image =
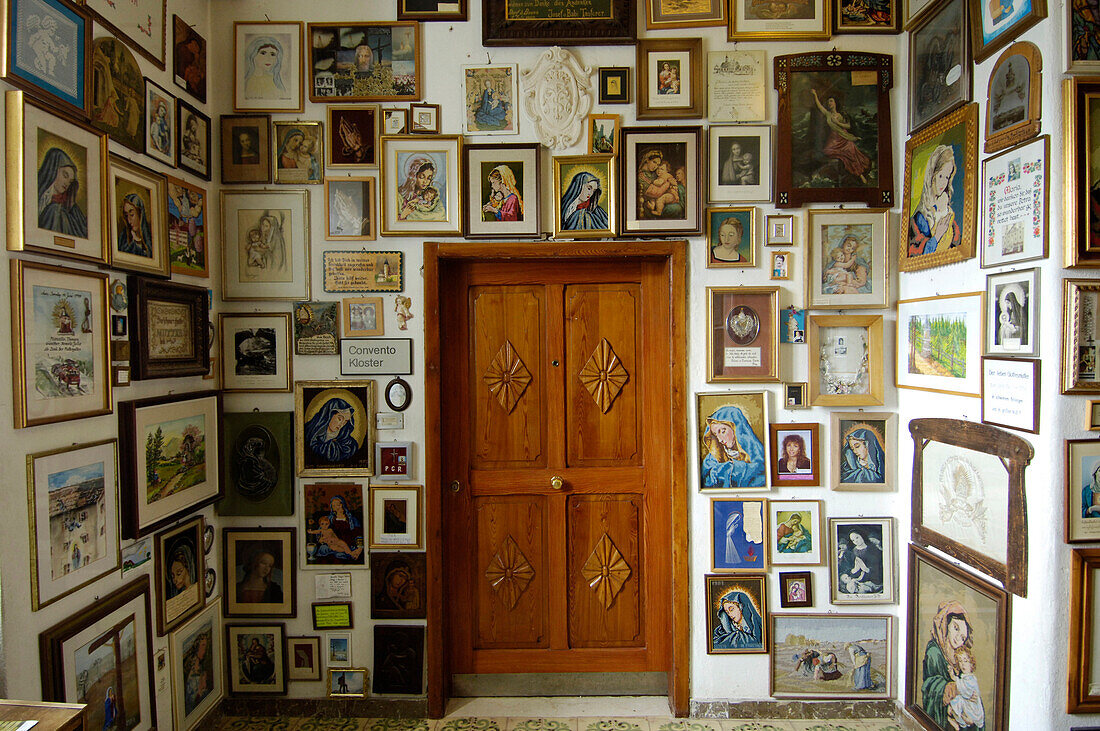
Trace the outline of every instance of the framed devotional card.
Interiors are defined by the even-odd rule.
[[[730,126],[712,125],[709,129],[709,165],[710,173],[709,200],[713,202],[726,201],[769,201],[772,197],[772,160],[771,127],[767,125],[756,126],[742,125]]]
[[[769,538],[767,499],[729,498],[714,498],[710,500],[711,512],[712,569],[717,573],[762,572],[768,570]]]
[[[373,380],[344,380],[340,381],[295,381],[295,452],[298,476],[369,476],[374,474],[374,436],[375,384]]]
[[[1004,47],[1047,16],[1047,5],[1045,0],[1022,0],[1016,3],[1009,2],[983,3],[978,0],[968,0],[970,11],[974,61],[977,63],[983,61],[997,51]]]
[[[598,100],[600,105],[611,104],[628,104],[631,100],[630,67],[598,67]]]
[[[860,210],[833,210],[811,209],[807,214],[807,307],[813,309],[851,309],[884,308],[889,304],[889,267],[886,244],[889,238],[890,212],[884,209]]]
[[[703,188],[705,160],[700,151],[703,143],[701,126],[652,128],[636,127],[622,129],[620,158],[622,166],[620,200],[622,204],[620,235],[627,236],[695,235],[702,232]]]
[[[375,452],[376,474],[374,478],[374,482],[398,482],[407,481],[412,477],[413,461],[412,454],[413,442],[375,442]]]
[[[778,337],[778,287],[707,287],[708,313],[708,382],[744,381],[761,382],[779,382]]]
[[[780,600],[780,606],[785,609],[790,608],[810,608],[814,605],[813,584],[813,571],[787,571],[778,573]]]
[[[1039,292],[1039,268],[991,274],[987,276],[985,297],[987,330],[986,334],[985,353],[989,355],[1024,356],[1034,356],[1038,354]]]
[[[175,131],[176,115],[176,98],[146,77],[145,82],[145,150],[146,154],[171,167],[175,166],[175,155],[176,135]]]
[[[378,143],[381,127],[381,113],[377,104],[360,104],[356,105],[326,105],[326,165],[330,168],[378,167]]]
[[[658,39],[639,39],[636,52],[638,119],[677,119],[702,117],[704,113],[704,83],[702,49],[702,40],[698,38],[662,38]]]
[[[210,603],[206,609],[170,634],[168,638],[174,727],[183,731],[194,728],[217,704],[224,695],[225,664],[222,637],[222,623],[218,603]]]
[[[552,200],[558,204],[554,213],[554,237],[563,239],[610,238],[616,235],[617,209],[614,191],[616,184],[616,161],[613,155],[580,155],[553,157],[554,172],[553,176],[554,188]]]
[[[168,238],[171,273],[205,278],[209,276],[209,260],[212,241],[208,230],[209,214],[208,196],[205,189],[178,178],[167,177]]]
[[[461,135],[414,135],[410,136],[383,136],[380,140],[382,155],[381,169],[382,221],[382,236],[395,236],[417,234],[444,236],[461,235],[461,217],[462,205],[460,172],[462,147]]]
[[[291,392],[292,374],[292,361],[290,355],[290,315],[283,313],[257,314],[220,313],[218,317],[221,342],[222,389],[226,392]]]
[[[777,9],[766,3],[747,3],[734,6],[730,12],[727,33],[729,41],[750,40],[790,41],[795,40],[824,40],[830,37],[832,30],[831,14],[833,3],[829,0],[808,0],[797,5]]]
[[[972,99],[972,83],[969,59],[969,35],[959,30],[966,27],[967,15],[967,0],[947,0],[928,13],[921,16],[920,20],[908,29],[909,56],[908,79],[908,130],[912,132]]]
[[[775,565],[820,565],[825,559],[827,543],[823,529],[823,503],[819,500],[769,500],[767,506],[768,511],[770,564]]]
[[[301,112],[303,108],[303,22],[238,21],[234,23],[234,74],[233,78],[234,112]]]
[[[536,238],[540,236],[541,168],[540,144],[535,143],[525,144],[471,144],[463,146],[463,182],[464,186],[463,231],[466,238]],[[606,195],[612,195],[611,181],[606,181]]]
[[[773,423],[768,426],[772,459],[769,464],[771,484],[776,487],[791,486],[815,486],[821,483],[821,446],[819,440],[819,423]]]
[[[809,397],[811,404],[818,406],[849,406],[882,405],[884,397],[883,374],[883,317],[879,315],[809,315],[807,326],[807,338],[810,361]]]
[[[310,101],[321,103],[359,101],[417,101],[423,97],[421,59],[420,23],[410,21],[331,23],[309,23],[307,29],[309,41],[306,45],[306,52]]]
[[[988,153],[997,151],[1034,137],[1039,133],[1042,102],[1041,92],[1042,58],[1039,49],[1033,43],[1022,41],[1014,44],[1004,51],[998,59],[990,76],[988,90],[988,104],[986,110],[984,151]]]
[[[892,517],[870,518],[829,518],[828,525],[829,567],[831,602],[835,604],[891,604],[896,602],[896,568],[898,559],[895,538],[895,521]]]
[[[206,288],[132,276],[128,278],[130,337],[131,351],[130,362],[134,380],[140,380],[206,374],[210,368],[208,293]]]
[[[707,654],[751,654],[766,653],[768,648],[767,625],[767,596],[765,575],[722,576],[718,575],[705,575],[707,604]]]
[[[170,276],[170,260],[168,250],[167,211],[167,183],[164,176],[112,154],[109,161],[108,178],[109,207],[108,211],[109,229],[109,264],[113,268],[166,277]]]
[[[310,292],[309,262],[309,192],[305,190],[237,190],[221,190],[222,236],[223,265],[222,270],[222,298],[227,301],[256,300],[307,300]]]
[[[370,548],[398,548],[419,549],[424,546],[420,528],[421,522],[423,490],[422,486],[371,486],[370,491]]]
[[[1065,447],[1065,542],[1070,543],[1082,543],[1100,540],[1100,441],[1092,438],[1066,440]]]
[[[468,135],[518,134],[519,118],[517,104],[519,100],[519,70],[516,64],[463,65],[463,90],[464,98],[463,133]]]
[[[971,292],[897,301],[897,318],[896,387],[932,391],[977,398],[981,396],[981,370],[980,359],[985,343],[985,315],[984,292]]]
[[[897,458],[896,443],[897,415],[892,413],[859,411],[855,412],[832,412],[830,428],[832,436],[828,457],[831,479],[830,487],[834,490],[867,491],[891,491],[895,489],[895,478]]]
[[[734,489],[747,490],[751,489],[766,490],[769,459],[766,436],[768,421],[767,392],[696,393],[696,425],[699,450],[700,490]]]
[[[204,525],[203,517],[199,516],[154,536],[155,562],[154,582],[160,584],[156,593],[157,635],[164,635],[205,607],[204,579],[206,566],[202,540]]]
[[[14,86],[18,87],[81,120],[88,119],[91,96],[91,70],[89,50],[92,46],[92,21],[83,5],[63,0],[9,0],[3,4],[4,22],[8,31],[5,35],[0,60],[0,77]],[[43,17],[54,19],[53,27],[45,28],[41,23]]]
[[[323,123],[310,121],[295,120],[291,121],[274,121],[272,135],[272,153],[274,157],[274,182],[278,184],[321,184],[324,179],[324,138]]]
[[[212,131],[210,118],[182,99],[178,99],[176,104],[178,141],[176,166],[208,181],[211,179],[211,143]]]
[[[205,104],[207,100],[207,42],[197,31],[195,27],[179,16],[173,14],[173,80],[176,85],[186,91],[199,102]]]
[[[272,178],[271,169],[273,157],[271,151],[271,116],[264,114],[256,115],[223,115],[219,117],[221,140],[221,183],[270,183]]]
[[[983,161],[981,174],[983,203],[981,210],[981,267],[986,268],[1046,258],[1048,253],[1048,226],[1049,136],[1044,136],[1004,151]]]

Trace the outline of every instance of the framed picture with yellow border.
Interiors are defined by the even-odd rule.
[[[619,147],[619,134],[621,123],[621,115],[613,114],[588,114],[587,119],[588,154],[617,154]]]
[[[554,201],[558,203],[554,213],[554,238],[571,239],[615,237],[617,216],[615,171],[616,157],[611,155],[579,155],[553,158],[554,172]]]
[[[803,10],[798,18],[777,17],[772,9],[773,5],[766,3],[733,3],[733,10],[730,14],[727,30],[727,36],[729,41],[746,40],[824,40],[830,38],[832,31],[831,13],[834,0],[810,0],[799,8]]]

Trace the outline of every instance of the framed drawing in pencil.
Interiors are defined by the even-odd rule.
[[[227,301],[254,300],[308,300],[310,291],[309,194],[307,190],[233,190],[221,190],[223,268],[222,272],[222,298]]]
[[[303,22],[246,21],[233,23],[234,41],[234,74],[233,78],[234,112],[301,112],[303,108]]]
[[[222,389],[226,392],[290,392],[292,381],[292,360],[290,356],[290,315],[286,313],[252,314],[233,313],[220,313],[218,317],[221,342]]]

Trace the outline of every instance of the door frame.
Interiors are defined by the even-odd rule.
[[[689,636],[690,618],[689,536],[687,478],[688,425],[687,402],[687,317],[686,306],[687,240],[665,241],[563,243],[559,242],[515,243],[425,242],[423,264],[425,328],[425,542],[428,578],[426,644],[428,716],[442,718],[451,692],[449,662],[446,652],[443,567],[442,496],[443,491],[440,392],[441,369],[440,266],[450,261],[480,262],[513,261],[528,259],[599,260],[625,261],[638,259],[663,261],[670,300],[669,314],[671,405],[668,429],[671,450],[669,468],[672,551],[670,613],[672,643],[670,647],[668,700],[671,712],[680,717],[688,715],[690,656]]]

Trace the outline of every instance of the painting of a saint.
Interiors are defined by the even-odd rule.
[[[561,229],[566,230],[605,230],[610,228],[610,222],[607,211],[599,202],[603,191],[602,181],[593,172],[579,171],[571,178],[560,203]]]
[[[886,482],[886,459],[881,432],[866,424],[858,424],[851,427],[844,433],[841,447],[840,476],[840,483],[879,484]]]
[[[662,219],[685,220],[689,209],[687,197],[688,189],[686,155],[686,145],[682,143],[668,143],[648,148],[640,151],[637,175],[637,219]]]
[[[703,488],[764,487],[765,481],[764,446],[740,407],[731,404],[720,406],[705,419],[705,431],[702,437],[702,470]]]
[[[522,177],[523,166],[522,162],[510,162],[492,165],[487,178],[489,195],[482,205],[482,220],[487,221],[522,221],[524,217],[524,202],[522,196],[521,184],[517,179],[515,168],[519,170]],[[492,164],[482,164],[486,167]]]
[[[305,536],[307,565],[366,565],[362,491],[361,486],[350,484],[316,484],[304,486],[306,523]]]
[[[88,220],[84,209],[87,204],[86,185],[87,151],[78,145],[65,141],[46,131],[40,129],[38,141],[40,159],[37,176],[38,196],[38,227],[69,237],[88,238]]]
[[[792,149],[798,151],[796,159],[792,161],[792,185],[801,188],[869,188],[878,185],[878,101],[876,85],[853,85],[847,72],[821,72],[793,74],[791,78],[791,118],[798,121],[792,127]]]
[[[756,577],[747,577],[743,579],[731,579],[723,577],[707,576],[708,610],[712,613],[708,618],[709,641],[707,653],[740,652],[764,652],[766,639],[765,620],[766,611],[763,594],[763,579]]]
[[[398,221],[428,221],[447,222],[446,155],[441,153],[398,153],[398,168],[404,171],[403,181],[398,188],[396,206]]]

